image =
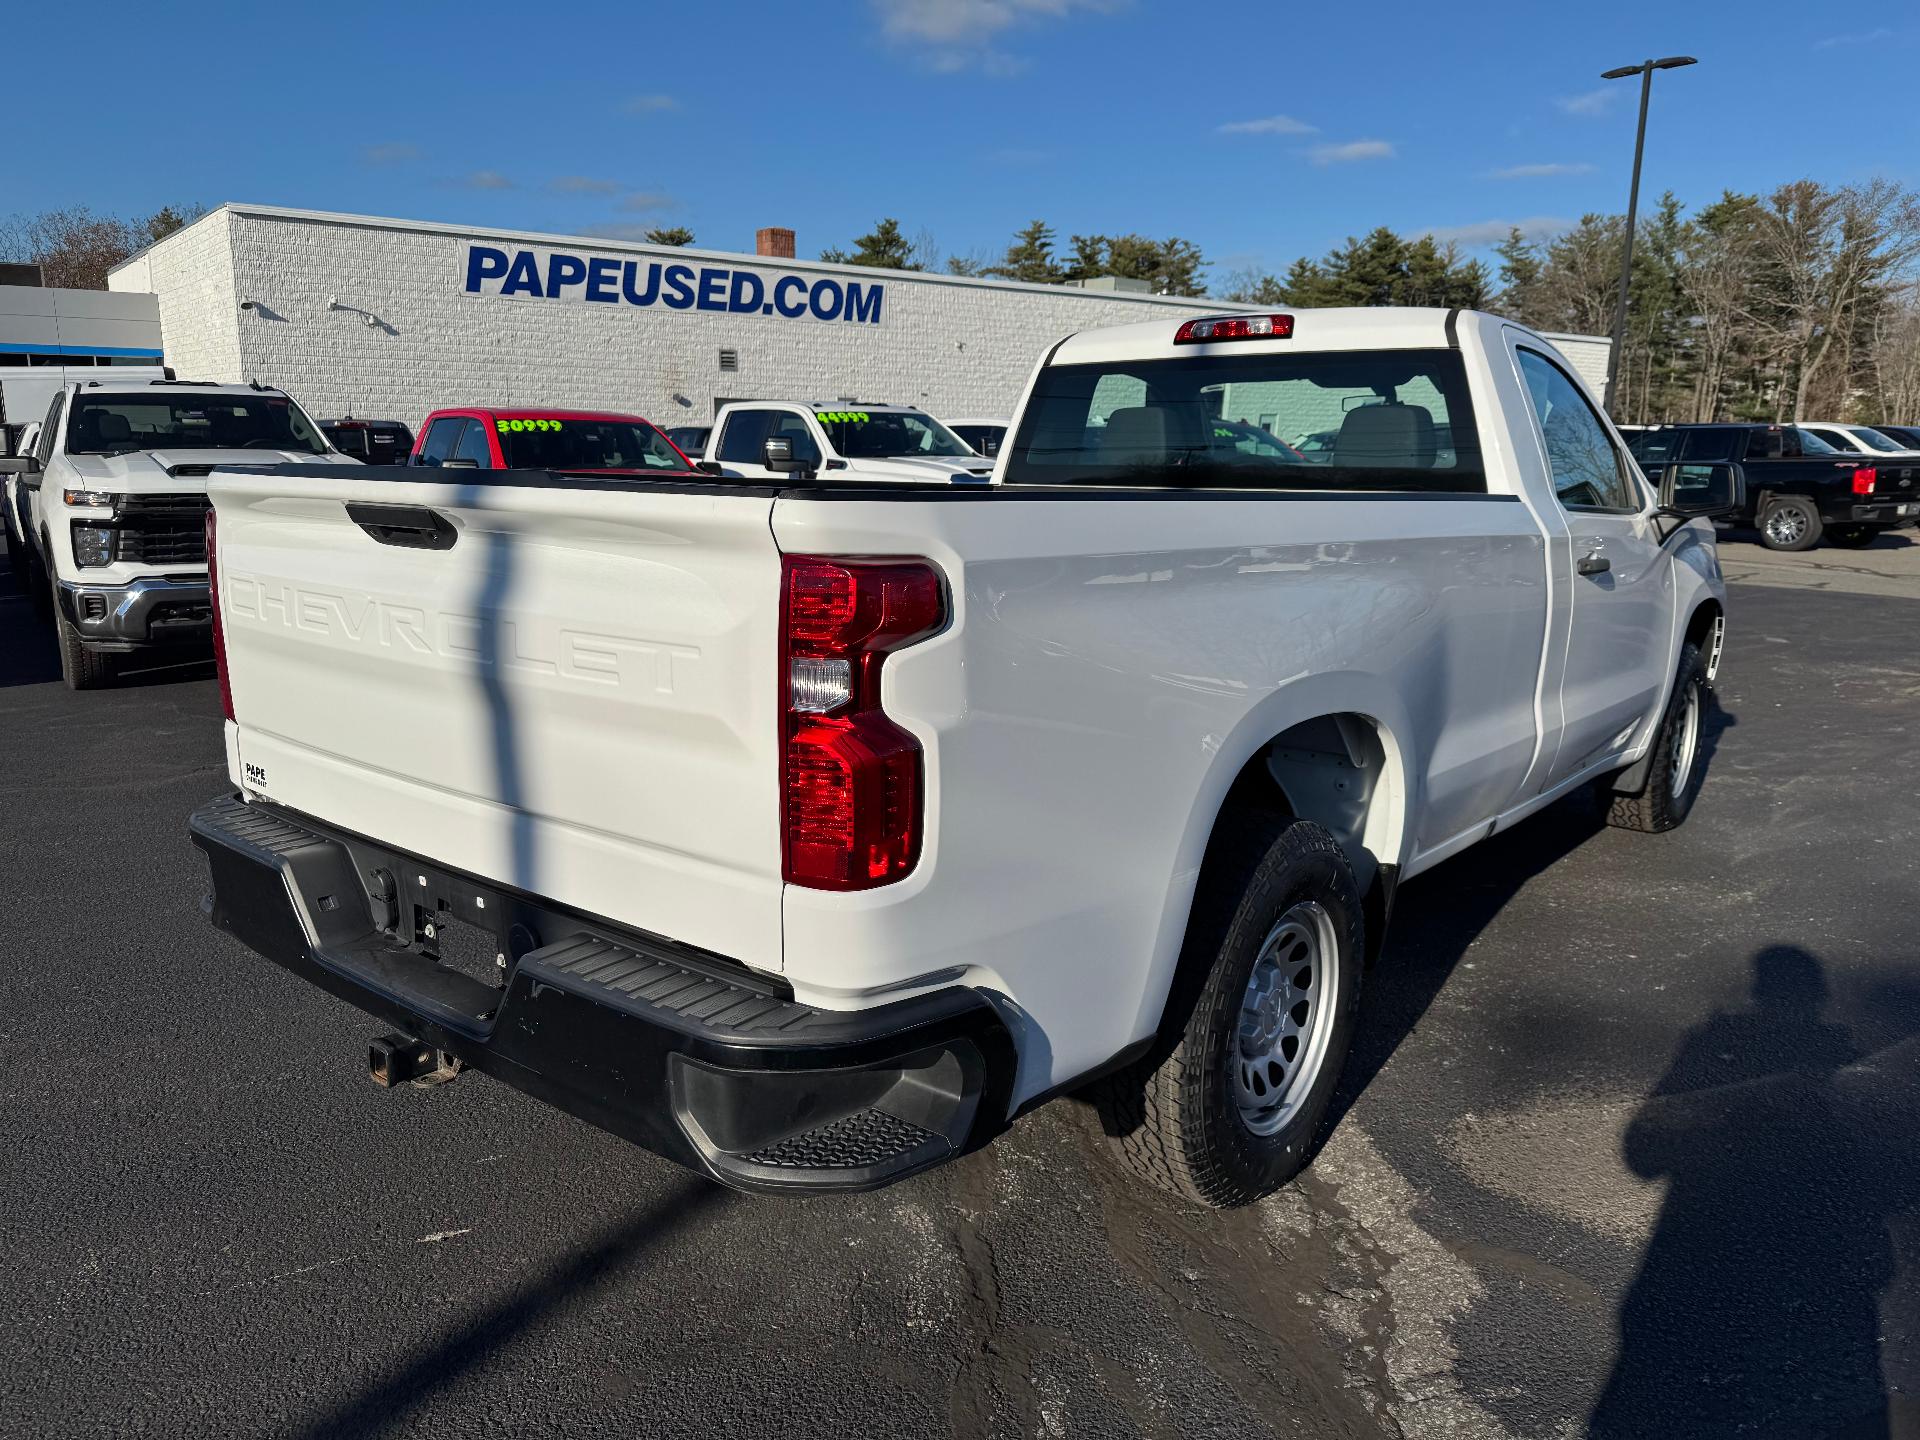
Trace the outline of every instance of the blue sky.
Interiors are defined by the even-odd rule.
[[[1667,53],[1700,56],[1700,66],[1656,77],[1644,195],[1670,187],[1691,203],[1809,175],[1836,183],[1879,174],[1920,186],[1920,13],[1908,4],[1648,3],[1446,5],[1385,0],[1325,7],[1261,0],[865,0],[687,5],[142,4],[104,2],[76,11],[47,3],[17,6],[5,26],[12,54],[51,57],[62,99],[13,107],[3,210],[70,206],[137,215],[169,202],[234,200],[539,230],[623,234],[655,223],[692,226],[703,247],[750,250],[757,225],[795,227],[803,256],[849,240],[885,213],[954,252],[1000,252],[1014,228],[1042,216],[1059,230],[1180,234],[1199,243],[1220,274],[1249,264],[1276,270],[1380,223],[1481,245],[1513,221],[1544,231],[1588,211],[1624,206],[1638,81],[1600,82],[1599,71]]]

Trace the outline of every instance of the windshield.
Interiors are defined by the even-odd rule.
[[[1836,447],[1830,444],[1812,432],[1797,428],[1796,433],[1800,441],[1802,454],[1827,455],[1837,455],[1843,453]]]
[[[67,453],[112,455],[159,449],[267,449],[309,454],[327,454],[329,449],[319,430],[287,396],[270,392],[258,394],[98,395],[83,393],[75,397],[67,435]]]
[[[836,453],[847,458],[886,458],[928,456],[972,458],[976,453],[957,436],[929,416],[911,411],[831,411],[815,413]]]
[[[561,471],[687,471],[686,463],[657,429],[644,420],[586,418],[501,417],[493,421],[504,461],[510,469],[543,469]]]
[[[1899,453],[1907,448],[1889,437],[1871,428],[1862,426],[1853,428],[1848,432],[1858,439],[1862,444],[1875,451],[1883,453]]]
[[[1133,485],[1183,487],[1424,490],[1484,492],[1486,486],[1461,357],[1449,350],[1302,353],[1264,348],[1243,353],[1045,367],[1040,374],[1003,471],[1007,483]]]

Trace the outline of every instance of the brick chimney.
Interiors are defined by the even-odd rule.
[[[796,232],[788,228],[769,227],[756,230],[756,254],[765,257],[795,259]]]

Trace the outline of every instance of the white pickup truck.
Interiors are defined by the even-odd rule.
[[[1684,819],[1703,780],[1703,723],[1725,598],[1708,514],[1738,502],[1735,466],[1671,467],[1651,486],[1550,344],[1491,315],[1433,310],[1330,311],[1135,325],[1068,337],[1038,367],[990,484],[608,479],[541,472],[429,477],[408,469],[217,471],[210,485],[227,758],[234,790],[190,821],[212,869],[212,923],[397,1030],[374,1045],[377,1080],[480,1069],[730,1185],[755,1190],[868,1188],[928,1168],[982,1143],[1050,1095],[1092,1085],[1123,1154],[1150,1180],[1212,1204],[1244,1203],[1287,1180],[1307,1156],[1348,1048],[1366,955],[1379,946],[1397,884],[1595,780],[1621,826],[1663,831]],[[1327,464],[1245,436],[1259,414],[1288,432],[1338,430]]]
[[[702,470],[736,479],[776,479],[776,472],[766,464],[765,444],[769,439],[786,442],[796,467],[819,472],[825,478],[864,480],[986,482],[993,464],[935,418],[913,407],[852,402],[734,402],[721,407],[708,441]]]
[[[7,538],[17,581],[27,586],[43,618],[55,626],[64,679],[75,690],[110,684],[128,656],[206,656],[210,632],[205,550],[205,478],[215,463],[271,465],[303,460],[346,466],[358,463],[333,451],[320,430],[286,394],[272,388],[116,377],[67,384],[55,394],[30,454],[0,459],[14,509]]]

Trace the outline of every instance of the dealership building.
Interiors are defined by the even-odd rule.
[[[1072,331],[1163,316],[1171,320],[1218,311],[1221,303],[1153,296],[1138,282],[1099,280],[1077,288],[845,266],[795,259],[792,231],[762,230],[753,256],[229,203],[123,262],[110,276],[111,290],[156,296],[167,363],[183,378],[282,386],[315,413],[417,421],[439,406],[540,404],[636,411],[664,424],[709,422],[717,406],[735,398],[916,404],[947,417],[1009,415],[1034,365],[1050,345]]]

